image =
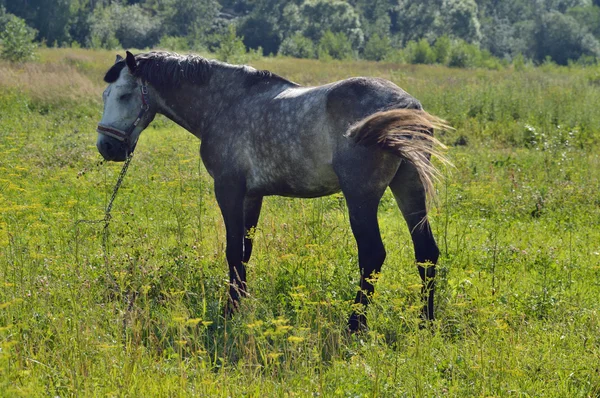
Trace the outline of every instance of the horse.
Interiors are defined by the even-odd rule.
[[[251,231],[257,226],[264,196],[273,195],[301,198],[313,198],[342,192],[346,201],[352,231],[357,244],[360,282],[354,303],[367,306],[374,290],[372,277],[379,273],[386,256],[377,219],[378,205],[386,189],[390,188],[409,229],[422,285],[423,308],[421,316],[426,320],[434,320],[435,266],[440,254],[427,217],[428,196],[433,193],[433,183],[439,172],[430,162],[431,155],[440,156],[441,143],[433,137],[433,129],[448,129],[447,123],[426,112],[419,101],[391,82],[381,78],[357,77],[315,87],[304,87],[270,72],[243,65],[233,65],[199,56],[156,51],[134,55],[127,50],[125,60],[119,55],[103,77],[108,86],[103,94],[104,111],[97,128],[97,149],[106,161],[124,161],[133,153],[141,133],[159,112],[201,139],[200,155],[206,169],[214,181],[214,192],[226,227],[226,257],[229,268],[229,296],[225,311],[228,316],[239,308],[240,298],[248,294],[245,265],[250,261],[253,244]],[[351,312],[347,326],[351,332],[363,330],[367,327],[364,310]]]

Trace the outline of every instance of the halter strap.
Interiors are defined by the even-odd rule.
[[[140,88],[141,92],[142,103],[141,108],[139,112],[135,121],[130,126],[127,130],[122,130],[109,126],[99,123],[97,127],[97,132],[104,135],[118,140],[122,142],[128,143],[130,136],[133,131],[137,126],[146,112],[148,111],[149,107],[149,95],[147,86],[143,83]]]

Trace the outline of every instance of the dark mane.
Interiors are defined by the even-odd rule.
[[[211,61],[196,55],[181,55],[174,53],[158,51],[136,55],[137,67],[135,71],[135,77],[139,78],[157,87],[170,86],[168,87],[178,86],[185,82],[201,85],[207,83],[210,78],[211,72]],[[109,69],[104,78],[105,82],[112,83],[117,80],[122,70],[126,65],[125,61],[123,60],[116,63]]]
[[[184,83],[203,85],[208,83],[214,70],[218,68],[230,68],[245,77],[244,83],[247,88],[262,82],[276,82],[296,84],[267,70],[258,70],[242,66],[231,65],[207,59],[197,55],[181,55],[160,50],[136,55],[137,66],[135,76],[157,87],[177,87]],[[122,69],[126,66],[125,61],[119,61],[110,68],[104,78],[105,82],[111,83],[117,80]]]
[[[150,52],[148,53],[136,55],[138,66],[135,72],[135,76],[157,87],[177,87],[184,83],[203,85],[209,81],[211,74],[211,66],[210,61],[202,57],[195,55],[180,55],[175,53],[163,52]]]

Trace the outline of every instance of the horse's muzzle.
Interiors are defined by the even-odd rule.
[[[97,141],[97,148],[101,155],[108,161],[113,161],[120,162],[125,161],[128,155],[132,152],[130,149],[128,144],[124,142],[108,136],[101,134],[99,134]]]

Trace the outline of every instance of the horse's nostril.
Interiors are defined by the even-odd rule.
[[[129,152],[127,148],[123,143],[109,137],[102,136],[98,138],[96,145],[98,150],[105,160],[116,161],[121,161],[125,160],[128,153]]]

